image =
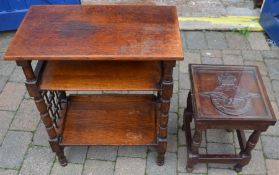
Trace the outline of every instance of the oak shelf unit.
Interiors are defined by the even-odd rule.
[[[22,67],[26,80],[26,85],[29,95],[33,97],[48,134],[51,150],[55,152],[61,165],[66,167],[67,161],[64,152],[64,147],[74,145],[154,145],[157,149],[157,165],[164,165],[164,156],[167,148],[168,120],[170,105],[173,89],[173,69],[177,61],[184,59],[177,14],[176,6],[124,5],[83,5],[79,6],[73,5],[52,5],[50,6],[32,6],[29,10],[5,54],[5,61],[16,61],[17,65]],[[122,91],[123,94],[92,94],[86,91]],[[37,68],[33,69],[30,63],[34,60],[38,61]],[[134,91],[145,91],[139,95]],[[152,96],[150,92],[157,94]],[[75,91],[82,92],[80,95]]]

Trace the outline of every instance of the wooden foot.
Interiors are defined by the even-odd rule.
[[[236,164],[234,167],[234,170],[238,173],[242,171],[242,166],[240,164]]]
[[[165,154],[162,154],[158,153],[157,160],[157,165],[160,166],[164,165],[165,160],[164,155]]]
[[[65,158],[64,153],[61,154],[57,153],[57,155],[60,165],[64,167],[67,166],[68,163],[66,157]]]

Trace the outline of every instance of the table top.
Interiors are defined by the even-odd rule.
[[[275,115],[273,111],[260,75],[258,68],[254,66],[235,66],[201,65],[190,65],[190,70],[192,85],[194,105],[197,114],[196,118],[219,119],[238,119],[263,121],[262,120],[276,121]]]
[[[5,56],[5,60],[151,60],[183,60],[183,54],[182,45],[175,6],[158,6],[136,5],[53,5],[49,6],[32,6],[29,10],[12,41],[9,46]]]

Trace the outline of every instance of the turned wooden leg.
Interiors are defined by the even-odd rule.
[[[192,139],[191,145],[187,146],[189,147],[187,155],[188,156],[187,158],[186,169],[188,172],[192,172],[193,169],[195,164],[197,163],[196,159],[198,156],[199,152],[199,148],[201,144],[202,138],[202,131],[197,129],[196,127],[195,132]]]
[[[158,142],[158,146],[157,150],[158,154],[157,159],[157,164],[160,166],[164,164],[164,156],[166,151],[167,145],[167,136],[168,120],[170,104],[170,100],[172,96],[173,88],[173,81],[172,76],[173,68],[175,65],[175,61],[164,61],[162,64],[162,70],[161,87],[162,89],[160,95],[161,93],[160,102],[160,109],[159,114],[160,112],[159,121],[159,125]]]
[[[190,121],[191,123],[193,111],[192,106],[192,100],[191,91],[189,91],[187,99],[187,106],[185,110],[184,109],[183,120],[182,130],[185,131],[186,127],[186,120],[189,120],[188,118],[190,117]]]
[[[239,153],[242,158],[243,156],[243,160],[242,162],[234,166],[235,171],[240,172],[244,166],[248,164],[251,159],[251,152],[252,150],[256,145],[259,139],[261,132],[260,130],[254,130],[250,137],[249,138],[246,144],[246,145],[245,149],[240,151],[240,153]]]
[[[31,61],[17,61],[17,65],[22,67],[24,73],[26,78],[26,82],[25,82],[29,95],[34,98],[35,103],[37,108],[40,113],[41,119],[45,126],[49,137],[49,142],[53,152],[55,152],[61,165],[66,166],[67,165],[67,161],[64,155],[63,146],[62,148],[59,144],[59,139],[56,131],[53,124],[52,120],[48,111],[48,108],[38,88],[37,83],[37,78],[31,66]]]

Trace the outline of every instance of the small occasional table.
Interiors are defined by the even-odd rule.
[[[194,165],[198,163],[236,163],[235,170],[238,172],[242,170],[242,167],[248,164],[251,158],[251,152],[258,140],[261,132],[266,131],[269,126],[275,124],[276,119],[269,100],[262,80],[258,68],[254,66],[231,66],[209,65],[190,65],[189,68],[190,76],[192,87],[187,100],[187,107],[184,112],[184,123],[183,128],[185,131],[187,146],[187,163],[186,168],[190,173],[193,169]],[[238,155],[230,154],[199,154],[199,148],[202,138],[202,132],[207,129],[236,129],[240,147],[240,151]],[[190,123],[194,118],[195,131],[193,137],[191,135]],[[246,142],[244,131],[242,130],[254,130]]]
[[[6,61],[16,61],[18,66],[21,66],[26,77],[26,86],[30,96],[34,98],[35,103],[48,133],[50,146],[56,154],[61,165],[68,165],[63,150],[64,146],[81,145],[152,145],[157,146],[158,150],[157,164],[163,165],[167,142],[167,129],[169,108],[173,87],[172,73],[176,60],[183,60],[183,52],[175,6],[146,6],[124,5],[94,5],[90,6],[68,5],[58,5],[56,6],[32,6],[23,21],[8,49],[5,56]],[[73,94],[67,95],[69,91],[146,91],[146,94],[83,94]],[[38,60],[36,68],[32,68],[31,64],[33,60]],[[150,95],[149,91],[157,91],[156,95]]]

